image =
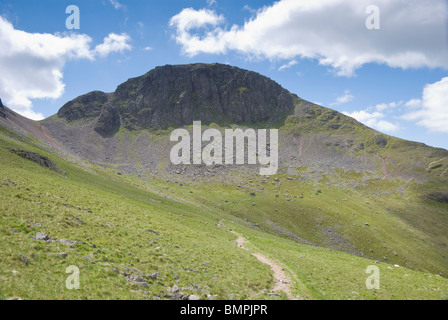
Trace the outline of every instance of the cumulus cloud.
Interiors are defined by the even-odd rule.
[[[347,112],[342,112],[346,115],[356,119],[358,121],[370,127],[378,130],[384,132],[394,132],[398,131],[401,127],[397,124],[382,119],[385,117],[383,113],[377,111],[373,112],[369,112],[366,110],[361,111],[356,111],[351,113]]]
[[[257,11],[257,14],[243,25],[223,26],[224,17],[208,9],[195,10],[190,8],[184,10],[170,19],[170,24],[175,30],[175,38],[185,54],[192,57],[201,53],[222,54],[233,51],[257,58],[274,60],[302,58],[316,59],[322,65],[330,66],[341,76],[352,76],[356,69],[368,63],[376,63],[404,69],[426,67],[434,68],[439,67],[446,69],[448,65],[447,22],[448,10],[446,1],[442,0],[423,1],[419,0],[376,0],[375,4],[380,8],[381,30],[368,30],[364,24],[367,18],[366,9],[372,0],[281,0]]]
[[[128,43],[130,40],[130,36],[124,33],[120,35],[111,33],[104,40],[102,44],[96,46],[94,52],[102,57],[106,56],[113,52],[122,52],[131,49],[131,45]]]
[[[191,8],[184,9],[178,14],[170,19],[170,26],[175,26],[178,30],[180,35],[186,35],[191,29],[203,27],[207,25],[215,26],[224,21],[224,17],[221,15],[217,15],[214,11],[207,9],[196,10]]]
[[[170,19],[169,26],[177,28],[176,39],[177,42],[183,44],[183,49],[184,53],[190,56],[195,56],[201,52],[214,53],[223,53],[226,51],[225,44],[217,39],[219,35],[219,28],[207,33],[204,37],[190,33],[194,29],[200,28],[215,27],[226,20],[222,15],[217,15],[214,11],[207,9],[196,10],[191,8],[184,9],[178,14]]]
[[[436,132],[448,133],[448,76],[435,83],[426,85],[423,91],[422,99],[414,99],[407,102],[405,106],[414,109],[401,117],[405,120],[412,121],[417,121],[418,125],[425,127],[431,131]]]
[[[344,104],[349,102],[353,100],[354,98],[354,97],[350,92],[349,90],[346,90],[343,95],[337,98],[335,102],[330,104],[330,106],[336,106]]]
[[[0,52],[0,96],[6,105],[23,115],[36,120],[43,119],[42,114],[36,113],[32,110],[32,100],[46,98],[57,99],[63,94],[65,88],[62,70],[67,60],[82,59],[94,60],[97,55],[103,57],[112,52],[120,52],[131,48],[127,43],[129,36],[111,34],[104,39],[104,43],[91,50],[92,39],[88,36],[83,34],[51,34],[29,33],[15,29],[12,24],[0,16],[0,48],[4,48]]]
[[[399,124],[384,120],[385,116],[385,112],[394,113],[394,118],[414,122],[418,125],[426,128],[433,132],[448,133],[448,77],[444,77],[439,81],[425,86],[421,98],[415,98],[406,102],[402,101],[377,104],[376,106],[367,108],[366,110],[350,112],[343,112],[348,115],[365,124],[381,131],[394,132],[401,128]],[[374,108],[375,112],[369,112]]]

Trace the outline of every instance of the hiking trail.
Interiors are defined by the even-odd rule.
[[[269,266],[273,272],[275,283],[274,287],[270,292],[277,292],[282,291],[285,293],[289,300],[298,300],[303,299],[299,296],[295,297],[292,293],[291,288],[292,283],[290,279],[286,273],[284,268],[277,262],[259,253],[253,253],[251,254],[261,262]],[[236,241],[238,247],[244,250],[250,251],[245,245],[245,239],[240,235],[233,231],[231,232],[238,237]]]

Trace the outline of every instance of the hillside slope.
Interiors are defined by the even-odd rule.
[[[259,252],[281,264],[293,282],[291,286],[292,295],[307,299],[446,299],[448,280],[436,275],[372,260],[341,252],[299,243],[287,236],[265,230],[235,215],[233,210],[205,202],[207,188],[199,185],[181,186],[158,180],[138,181],[133,176],[118,176],[109,171],[93,165],[88,165],[88,171],[40,148],[31,140],[22,138],[4,128],[0,128],[0,194],[1,198],[0,241],[0,298],[18,297],[24,299],[281,299],[287,296],[282,292],[273,292],[274,278],[270,268],[253,257],[251,252]],[[49,157],[63,173],[57,173],[12,153],[9,148],[21,148]],[[366,290],[366,267],[377,264],[381,273],[381,290]],[[68,266],[77,266],[80,272],[80,290],[67,290],[66,284]],[[236,245],[237,236],[230,231],[243,235],[251,251],[242,250]],[[233,191],[235,203],[246,193]]]

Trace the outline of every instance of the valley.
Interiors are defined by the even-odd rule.
[[[310,300],[369,299],[448,299],[448,205],[445,200],[448,190],[447,177],[448,151],[392,137],[375,131],[340,113],[303,100],[260,75],[228,66],[195,64],[161,67],[119,86],[114,94],[93,92],[66,104],[57,114],[38,123],[24,118],[2,105],[0,109],[0,232],[0,297],[28,299],[113,299],[209,300],[300,299]],[[202,121],[203,131],[212,128],[222,133],[229,129],[278,129],[278,173],[260,176],[259,165],[172,164],[169,153],[176,142],[169,140],[172,130],[179,127],[191,134],[193,120]],[[372,265],[379,267],[381,283],[379,290],[366,289],[367,268]],[[51,160],[58,170],[52,170],[17,154],[17,149],[38,154]],[[80,290],[68,290],[65,285],[69,265],[80,269]],[[289,283],[278,291],[279,277]]]

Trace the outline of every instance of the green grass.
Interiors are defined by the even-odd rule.
[[[434,275],[447,269],[446,250],[440,243],[446,243],[447,205],[415,200],[420,191],[420,186],[409,184],[405,194],[395,193],[378,197],[378,192],[388,189],[395,190],[404,182],[399,180],[369,182],[358,188],[335,186],[332,175],[317,181],[288,181],[284,175],[278,175],[279,183],[258,176],[239,189],[230,183],[202,184],[198,182],[169,183],[152,178],[149,183],[134,176],[118,176],[114,170],[85,164],[87,171],[1,129],[0,134],[0,289],[0,298],[19,297],[26,299],[166,299],[167,287],[186,287],[195,284],[221,299],[273,299],[262,291],[272,288],[274,280],[270,268],[261,263],[247,251],[237,248],[231,229],[249,239],[248,247],[277,260],[289,270],[295,281],[294,292],[308,299],[445,299],[448,279]],[[57,174],[8,151],[12,146],[49,156],[66,175]],[[355,251],[365,253],[360,257],[343,252],[346,248],[334,244],[335,250],[322,248],[332,245],[323,230],[332,225],[343,240],[352,244]],[[381,289],[372,291],[365,288],[366,267],[375,263],[376,258],[380,261]],[[120,273],[129,272],[127,268],[137,269],[146,274],[160,273],[156,280],[147,279],[148,288],[127,282]],[[66,268],[71,265],[79,266],[81,290],[69,290],[65,288]],[[31,239],[38,232],[43,232],[55,239],[67,239],[85,242],[70,248],[57,242],[49,243]],[[317,245],[311,246],[299,243],[273,230],[267,220]],[[185,289],[186,293],[199,294],[207,300],[207,293]],[[64,259],[54,253],[68,253]],[[28,259],[28,265],[23,262],[21,254]],[[350,179],[360,179],[355,173]]]
[[[66,178],[10,153],[6,148],[12,143],[2,143],[0,162],[11,164],[0,168],[0,180],[9,182],[9,186],[2,185],[0,189],[2,201],[0,207],[1,216],[0,233],[2,241],[1,256],[0,286],[6,296],[19,296],[25,299],[125,299],[143,297],[131,289],[140,289],[150,292],[149,296],[153,298],[166,292],[166,287],[176,284],[180,287],[196,284],[225,299],[232,293],[237,298],[248,298],[269,285],[272,280],[269,270],[244,251],[236,250],[232,235],[216,227],[217,219],[203,212],[197,214],[197,208],[165,199],[125,183],[117,182],[99,175],[92,175],[50,155],[61,169],[66,172]],[[113,267],[123,272],[124,267],[135,268],[146,273],[159,272],[162,279],[152,282],[149,288],[140,288],[127,284],[124,278],[108,270]],[[75,246],[76,252],[72,252],[59,243],[48,243],[32,240],[32,236],[38,231],[47,233],[54,238],[77,240],[87,243]],[[78,291],[70,291],[65,288],[65,270],[70,264],[80,267],[82,288]],[[69,252],[66,260],[50,253]],[[21,261],[20,253],[30,259],[27,266]],[[93,253],[94,265],[85,257]],[[148,229],[157,231],[160,236],[144,231]],[[85,224],[79,224],[76,219],[80,219]],[[11,233],[13,228],[20,233]],[[37,222],[41,227],[33,227]],[[188,268],[197,272],[183,269]]]
[[[354,188],[336,186],[330,178],[326,177],[320,181],[288,181],[285,176],[279,175],[279,182],[261,177],[253,178],[251,182],[241,183],[245,188],[237,188],[233,185],[214,183],[205,189],[198,183],[184,184],[181,188],[174,183],[153,184],[167,194],[177,196],[196,203],[200,203],[209,208],[214,208],[223,214],[232,215],[272,233],[272,229],[267,220],[317,245],[356,253],[364,257],[400,265],[419,270],[438,274],[446,271],[448,251],[442,243],[448,243],[447,235],[445,229],[448,222],[447,205],[427,202],[419,199],[410,186],[406,194],[394,193],[387,195],[377,196],[378,190],[397,190],[403,183],[400,179],[388,181],[371,181],[362,187]],[[333,228],[332,235],[326,231],[329,227]]]
[[[348,300],[357,299],[445,299],[447,290],[447,282],[445,278],[390,265],[382,263],[376,264],[372,261],[343,253],[322,248],[315,248],[308,246],[295,244],[290,241],[252,231],[246,234],[250,237],[250,241],[256,248],[262,248],[267,254],[285,262],[286,267],[297,275],[299,280],[296,284],[299,294],[307,298],[331,300],[336,299],[344,299]],[[368,276],[365,271],[369,265],[379,266],[380,274],[380,289],[367,290],[365,282]]]

